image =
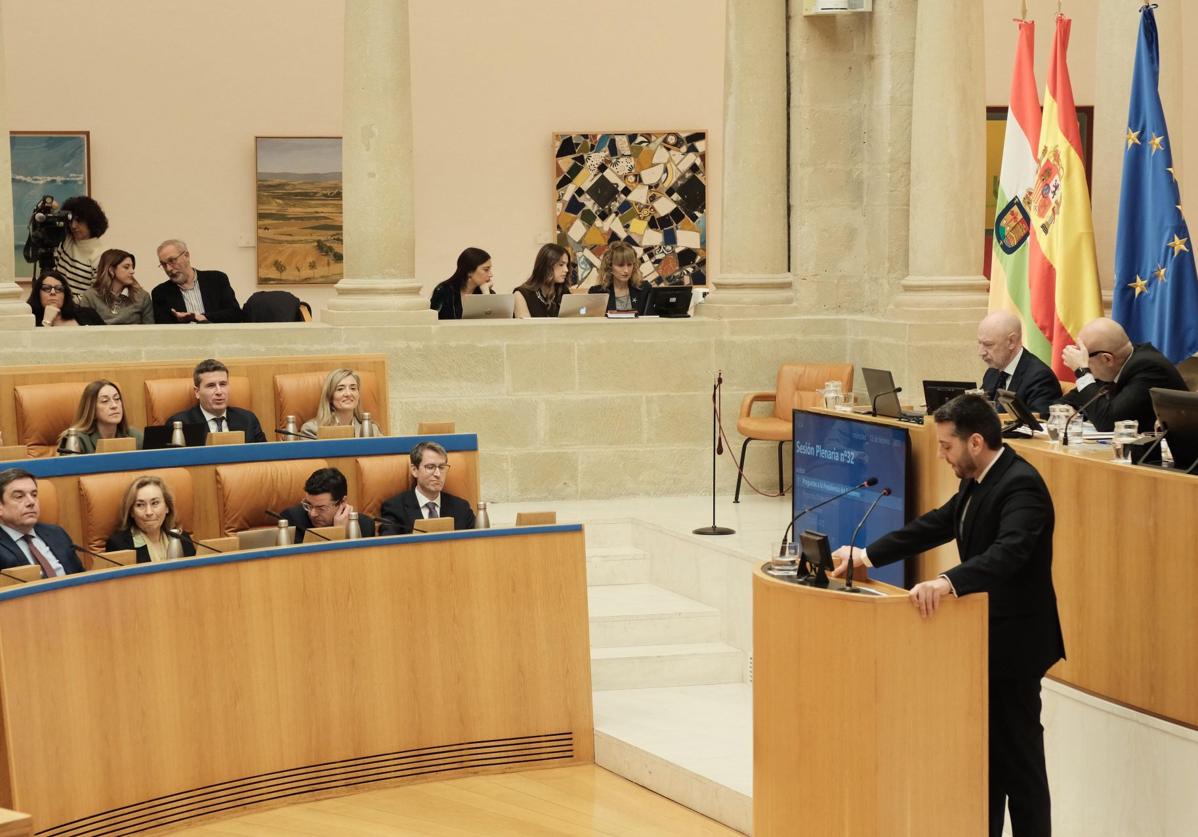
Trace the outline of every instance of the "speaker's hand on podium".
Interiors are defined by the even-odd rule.
[[[936,613],[941,597],[952,593],[952,588],[948,580],[942,576],[935,579],[917,584],[909,591],[909,599],[919,612],[922,617],[926,618]]]
[[[865,547],[857,547],[841,546],[832,553],[832,557],[835,564],[835,568],[831,575],[835,577],[843,577],[847,569],[849,556],[851,550],[854,567],[860,567],[873,566],[869,563]]]

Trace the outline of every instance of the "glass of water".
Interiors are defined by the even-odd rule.
[[[1138,423],[1135,419],[1115,421],[1112,446],[1116,461],[1131,462],[1131,446],[1138,437]]]

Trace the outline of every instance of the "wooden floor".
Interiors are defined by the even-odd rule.
[[[603,769],[589,765],[425,783],[362,793],[241,816],[173,833],[190,837],[282,837],[286,835],[335,835],[339,837],[371,837],[385,835],[627,835],[734,835],[738,833]]]

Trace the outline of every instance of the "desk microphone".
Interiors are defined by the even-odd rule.
[[[181,528],[165,530],[169,536],[181,541],[185,535],[192,542],[193,546],[201,547],[215,553],[222,554],[226,551],[221,550],[202,542],[195,537],[194,533],[183,529]]]
[[[879,478],[871,476],[859,484],[853,486],[842,492],[804,509],[794,516],[783,536],[779,553],[779,558],[784,557],[789,537],[797,520],[809,513],[823,506],[860,489],[875,486]]]
[[[24,579],[17,575],[8,572],[0,569],[0,575],[10,578],[14,579],[22,584],[29,583],[28,580]]]
[[[871,403],[871,415],[875,417],[877,416],[876,405],[878,399],[888,395],[897,395],[903,391],[903,387],[899,386],[891,390],[879,393],[872,398]]]
[[[305,527],[304,531],[305,537],[308,532],[327,542],[332,542],[332,539],[310,528]],[[264,512],[269,516],[277,520],[286,520],[283,515],[271,509],[265,509]]]
[[[102,554],[82,547],[77,544],[72,543],[71,546],[75,551],[84,553],[94,558],[98,558],[114,566],[120,567],[127,566]]]
[[[851,592],[855,590],[852,586],[853,569],[854,565],[853,554],[854,545],[857,537],[866,521],[883,498],[891,494],[891,489],[888,487],[882,489],[874,501],[858,524],[850,540],[849,547],[849,557],[847,561],[844,591]]]
[[[290,430],[280,428],[276,428],[274,432],[277,434],[298,438],[310,440],[317,440],[317,436],[309,433],[288,431]]]
[[[1075,410],[1075,412],[1066,423],[1064,430],[1062,441],[1063,446],[1068,446],[1069,427],[1074,416],[1081,415],[1085,420],[1085,410],[1095,402],[1101,396],[1107,394],[1108,385],[1104,384],[1094,396],[1087,400],[1083,406]]]
[[[1167,428],[1161,432],[1135,463],[1137,465],[1142,465],[1153,451],[1163,442],[1167,433]]]

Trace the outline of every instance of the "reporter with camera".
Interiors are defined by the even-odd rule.
[[[105,248],[100,239],[108,229],[108,219],[99,204],[89,196],[81,195],[66,199],[61,206],[62,212],[70,214],[66,226],[66,234],[53,253],[53,269],[66,279],[71,295],[78,297],[90,288],[95,277],[101,254]]]
[[[157,250],[159,262],[168,279],[153,288],[152,295],[155,322],[159,324],[182,323],[233,323],[242,321],[242,311],[226,273],[214,270],[196,270],[191,266],[189,253],[186,243],[176,238],[161,242]]]

